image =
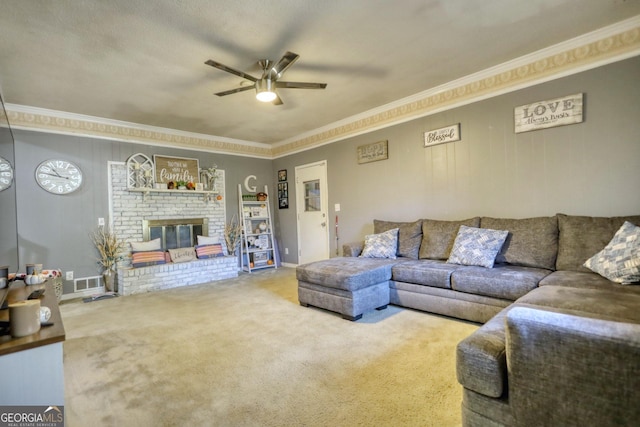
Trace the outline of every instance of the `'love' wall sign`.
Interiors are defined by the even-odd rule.
[[[519,133],[541,129],[571,124],[580,123],[583,121],[583,94],[579,93],[559,98],[516,107],[514,111],[515,133]]]

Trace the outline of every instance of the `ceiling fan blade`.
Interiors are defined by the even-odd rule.
[[[208,60],[204,63],[211,66],[238,76],[251,81],[255,82],[258,80],[257,78],[238,70],[236,70],[225,65],[212,60]]]
[[[280,97],[276,93],[276,97],[272,102],[273,105],[282,105],[283,103]]]
[[[255,89],[255,85],[247,85],[249,86],[245,86],[238,88],[229,90],[221,92],[215,93],[215,95],[220,96],[224,96],[236,93],[253,89]]]
[[[290,82],[276,81],[275,84],[277,88],[289,88],[312,89],[325,89],[327,85],[326,83],[320,83],[298,82]]]
[[[283,56],[276,64],[272,69],[278,77],[276,78],[280,78],[283,73],[299,58],[299,55],[292,52],[287,51]]]

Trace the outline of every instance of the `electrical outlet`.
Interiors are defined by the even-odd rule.
[[[98,218],[98,226],[104,226],[105,224],[105,219],[103,218]]]
[[[287,248],[285,248],[285,255],[288,255],[289,253],[289,249]]]
[[[74,278],[74,272],[72,271],[67,271],[66,274],[66,280],[73,280]]]

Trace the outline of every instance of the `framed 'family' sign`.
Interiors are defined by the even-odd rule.
[[[190,158],[172,157],[158,155],[154,155],[155,173],[155,183],[164,183],[184,181],[185,182],[199,183],[199,160]]]
[[[579,93],[559,98],[538,102],[517,107],[514,110],[515,133],[519,133],[541,129],[571,124],[580,123],[583,121],[583,94]]]

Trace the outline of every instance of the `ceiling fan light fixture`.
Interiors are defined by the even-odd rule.
[[[274,101],[277,97],[276,92],[275,94],[275,89],[272,84],[272,79],[263,79],[256,81],[256,99],[262,102],[270,102]]]

